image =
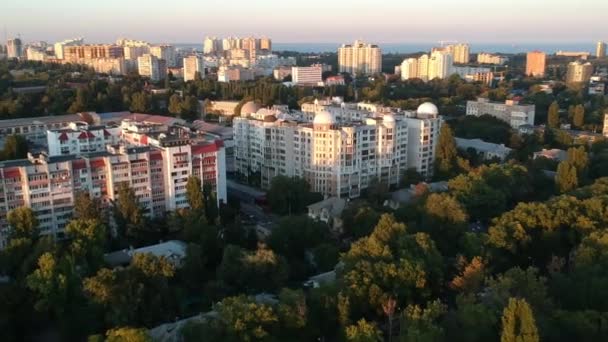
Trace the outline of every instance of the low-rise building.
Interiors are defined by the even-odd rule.
[[[508,156],[512,150],[503,144],[498,144],[486,142],[480,139],[471,139],[455,138],[456,144],[458,148],[464,150],[473,149],[478,153],[482,154],[485,160],[499,159],[500,161],[504,161]]]
[[[345,80],[343,76],[329,76],[325,81],[325,86],[336,86],[345,85]]]
[[[466,114],[476,116],[489,115],[497,118],[509,124],[513,128],[517,129],[519,126],[528,124],[530,125],[534,125],[535,112],[535,105],[520,105],[516,100],[508,100],[503,103],[496,102],[492,102],[484,98],[479,98],[475,101],[467,101]]]
[[[495,54],[485,53],[479,53],[477,56],[477,60],[478,64],[504,65],[507,61],[508,63],[508,57],[503,56]]]
[[[171,263],[174,267],[178,268],[182,266],[183,260],[186,258],[187,244],[181,241],[175,240],[168,241],[135,249],[130,248],[105,254],[104,257],[104,261],[112,267],[127,266],[129,265],[136,254],[149,254],[166,260]]]
[[[533,159],[541,158],[541,157],[545,158],[559,162],[567,160],[567,151],[559,149],[542,149],[541,151],[535,152],[533,154]]]
[[[322,82],[322,69],[321,65],[315,65],[307,67],[292,67],[292,73],[291,71],[292,78],[292,82],[297,85],[309,85],[316,86]]]
[[[255,80],[255,73],[253,70],[239,66],[224,66],[219,68],[218,73],[218,82],[242,81]]]

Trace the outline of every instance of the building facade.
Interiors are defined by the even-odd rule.
[[[205,78],[205,72],[204,61],[202,56],[193,55],[183,58],[183,75],[184,81],[189,81],[194,80],[197,72],[201,78]]]
[[[154,55],[150,54],[146,54],[137,58],[139,75],[143,76],[148,77],[153,81],[158,81],[166,77],[166,68],[167,68],[165,60],[159,59]]]
[[[463,43],[459,44],[449,45],[447,48],[448,52],[452,54],[454,63],[463,64],[468,64],[470,60],[470,48],[469,44]]]
[[[372,75],[380,73],[382,69],[382,56],[380,48],[376,45],[364,43],[364,42],[357,40],[351,45],[343,44],[338,50],[338,56],[339,72],[345,72],[354,75]]]
[[[314,65],[307,67],[292,67],[291,75],[292,77],[292,82],[298,85],[313,85],[315,86],[322,82],[322,65]]]
[[[435,106],[427,103],[419,108],[418,112],[407,112],[397,113],[360,110],[359,119],[350,119],[345,116],[338,118],[318,104],[311,104],[308,110],[315,110],[312,120],[307,115],[297,118],[287,114],[261,110],[256,113],[235,118],[233,122],[234,128],[236,172],[243,178],[258,180],[263,188],[268,188],[273,177],[280,175],[303,177],[311,186],[311,190],[329,196],[344,198],[356,198],[375,180],[391,185],[397,185],[407,169],[413,167],[426,176],[431,176],[435,148],[441,123]]]
[[[67,46],[74,46],[83,45],[84,43],[84,39],[82,38],[73,38],[75,39],[70,39],[59,42],[54,43],[54,49],[55,57],[58,59],[63,59],[65,58],[64,53],[64,48]]]
[[[508,123],[511,127],[516,129],[523,125],[534,125],[535,111],[535,105],[521,105],[516,101],[512,100],[508,100],[503,103],[496,102],[492,102],[484,98],[478,98],[477,101],[467,101],[466,114],[476,116],[489,115]]]
[[[18,38],[8,39],[6,44],[7,48],[7,54],[8,58],[19,58],[23,57],[23,47],[22,42],[20,38]]]
[[[124,52],[122,47],[115,45],[109,45],[71,45],[63,47],[63,51],[64,59],[68,61],[74,62],[78,62],[82,60],[87,60],[101,58],[117,58],[124,57]]]
[[[155,56],[156,58],[165,60],[166,66],[169,67],[173,67],[177,66],[177,56],[176,51],[174,46],[168,45],[157,45],[155,46],[151,46],[149,50],[151,55]]]
[[[502,65],[504,65],[507,61],[508,63],[508,57],[503,56],[495,54],[485,53],[479,53],[477,56],[477,63],[480,64]]]
[[[576,61],[568,64],[568,68],[566,78],[566,83],[586,83],[590,81],[594,69],[593,65],[589,62],[584,63],[580,61]]]
[[[545,73],[546,63],[546,53],[539,51],[533,51],[527,53],[526,66],[526,75],[534,77],[544,77]]]
[[[73,215],[76,191],[84,191],[108,205],[117,199],[119,185],[126,183],[133,189],[147,216],[154,217],[164,216],[166,212],[188,207],[185,192],[187,179],[190,175],[200,178],[203,185],[211,186],[219,203],[227,201],[225,170],[226,166],[224,148],[221,141],[204,141],[190,138],[187,134],[171,131],[160,133],[142,123],[122,123],[121,145],[106,145],[106,150],[79,154],[50,156],[46,154],[29,155],[28,159],[0,162],[0,248],[5,245],[9,230],[6,216],[9,211],[22,206],[31,207],[40,223],[41,234],[62,238],[64,228]]]
[[[606,43],[602,41],[598,41],[596,47],[596,55],[595,53],[596,58],[605,58],[606,56]]]

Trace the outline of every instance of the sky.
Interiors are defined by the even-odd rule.
[[[268,36],[275,42],[292,43],[340,43],[361,39],[374,43],[412,43],[446,41],[517,44],[540,42],[591,42],[608,39],[608,0],[422,0],[418,1],[404,0],[182,0],[1,0],[0,5],[0,29],[10,37],[19,34],[25,42],[41,40],[53,42],[83,35],[88,43],[113,42],[119,37],[145,40],[154,43],[198,43],[206,36]]]

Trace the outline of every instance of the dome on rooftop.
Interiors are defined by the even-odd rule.
[[[265,116],[264,117],[264,122],[273,122],[277,121],[277,117],[274,115],[267,115]]]
[[[249,114],[256,113],[261,107],[260,105],[253,101],[249,101],[244,104],[241,109],[241,115],[244,114]]]
[[[383,115],[383,123],[386,125],[394,125],[395,123],[395,119],[392,113],[388,113]]]
[[[314,125],[331,125],[335,123],[335,121],[333,116],[330,112],[326,111],[319,111],[315,116],[313,122]]]
[[[435,116],[439,114],[438,109],[436,105],[430,102],[425,102],[418,107],[417,112],[418,115],[431,115]]]

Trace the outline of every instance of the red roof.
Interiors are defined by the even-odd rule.
[[[75,170],[85,169],[86,167],[86,161],[82,159],[77,159],[72,162],[72,168]]]
[[[215,140],[214,142],[209,144],[203,145],[192,146],[192,154],[200,154],[217,152],[220,148],[224,146],[223,141],[221,140]]]
[[[150,160],[162,160],[163,158],[162,154],[158,152],[156,153],[151,153],[150,156]]]
[[[147,135],[142,135],[140,140],[140,144],[141,143],[145,145],[149,144],[148,143],[148,139]]]
[[[105,167],[105,163],[104,159],[98,159],[96,160],[92,160],[90,163],[91,168],[100,168]]]
[[[103,131],[104,137],[107,137],[112,135],[108,132],[108,131],[104,129]]]
[[[18,169],[5,169],[3,173],[4,174],[4,178],[20,178],[21,176],[20,170]]]
[[[59,140],[61,141],[65,141],[69,139],[67,134],[64,132],[59,136]]]

